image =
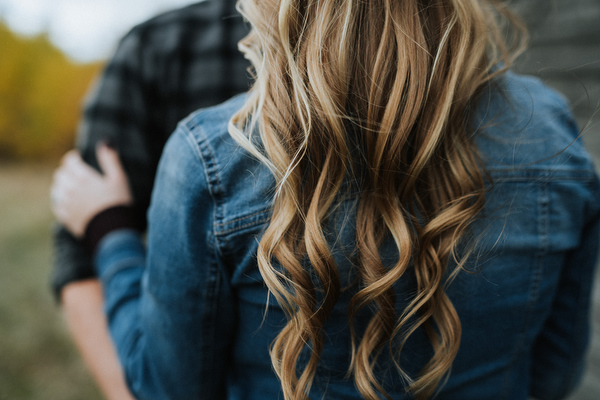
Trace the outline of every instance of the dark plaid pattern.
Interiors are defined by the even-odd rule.
[[[86,161],[96,167],[95,148],[98,142],[105,141],[118,149],[125,169],[128,175],[139,214],[144,215],[148,207],[157,164],[166,141],[179,121],[195,110],[217,104],[248,89],[251,81],[247,71],[248,63],[237,49],[237,42],[246,35],[249,27],[235,9],[236,0],[207,0],[161,15],[133,28],[121,41],[115,53],[87,98],[78,134],[77,146]],[[56,295],[69,282],[94,276],[90,256],[76,240],[61,227],[57,227],[54,233],[55,251],[52,285]]]

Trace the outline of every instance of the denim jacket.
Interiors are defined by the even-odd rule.
[[[269,346],[286,322],[282,309],[269,294],[257,268],[255,256],[259,239],[270,218],[274,181],[268,169],[235,143],[228,133],[228,120],[245,102],[242,95],[219,106],[196,112],[182,122],[167,144],[159,168],[149,214],[147,247],[135,231],[116,230],[102,240],[94,260],[104,286],[110,329],[132,392],[141,399],[282,399],[280,384],[270,365]],[[491,179],[484,209],[471,227],[474,250],[465,268],[446,290],[463,324],[460,348],[448,379],[439,392],[438,399],[560,399],[569,394],[581,377],[588,336],[591,289],[599,235],[600,191],[591,160],[577,136],[579,132],[562,98],[535,79],[506,73],[484,92],[474,119],[476,145]],[[347,308],[353,290],[344,291],[324,327],[326,341],[310,395],[312,399],[361,399],[352,379],[347,379],[350,349]],[[426,334],[420,330],[412,335],[401,354],[400,364],[409,374],[417,375],[432,353]],[[374,371],[393,399],[409,399],[389,354],[382,353]],[[398,311],[402,311],[413,283],[409,272],[395,285]],[[353,272],[341,248],[333,248],[343,283]],[[341,246],[353,243],[353,223],[335,226]],[[353,207],[350,201],[341,205],[351,218]],[[356,324],[366,324],[369,315],[358,316]],[[308,359],[308,348],[299,358],[299,366]]]

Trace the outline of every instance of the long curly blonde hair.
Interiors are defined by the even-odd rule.
[[[356,214],[356,262],[360,284],[350,303],[348,312],[351,328],[356,314],[365,307],[375,310],[361,338],[353,329],[349,373],[365,399],[390,398],[372,370],[382,349],[393,341],[399,345],[389,347],[401,350],[408,337],[420,328],[425,329],[433,348],[433,356],[417,377],[410,377],[397,362],[398,373],[406,380],[407,389],[418,398],[432,397],[449,371],[460,344],[461,326],[458,316],[444,289],[452,273],[446,269],[452,257],[460,269],[469,253],[458,254],[459,242],[484,204],[484,178],[469,126],[469,111],[482,85],[511,64],[512,54],[502,36],[505,7],[490,0],[239,0],[239,9],[252,25],[252,31],[239,45],[252,64],[256,80],[245,105],[233,118],[229,130],[236,140],[269,167],[278,184],[270,222],[260,241],[257,257],[259,269],[269,290],[287,314],[287,323],[271,346],[271,358],[286,399],[307,399],[324,344],[323,325],[340,296],[340,275],[324,230],[345,180],[360,182],[361,193]],[[416,276],[417,290],[406,308],[397,310],[393,285],[409,270]],[[378,251],[384,237],[392,237],[399,256],[394,266],[385,266]],[[299,354],[309,345],[312,356],[304,368],[298,368]],[[319,284],[305,267],[307,258]]]

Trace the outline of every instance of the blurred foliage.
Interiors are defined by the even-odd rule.
[[[50,228],[53,218],[48,205],[48,194],[53,170],[48,163],[29,163],[0,164],[0,277],[0,371],[0,400],[98,400],[102,398],[69,336],[60,309],[53,300],[49,286],[49,278],[52,255]]]
[[[102,63],[86,64],[77,64],[68,59],[62,52],[52,45],[45,35],[29,38],[17,36],[0,22],[0,100],[0,159],[50,159],[58,157],[73,146],[75,133],[81,110],[81,102],[91,81],[101,68]]]

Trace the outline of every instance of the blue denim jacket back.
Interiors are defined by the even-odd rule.
[[[138,235],[130,231],[116,231],[104,239],[95,258],[104,285],[111,331],[132,391],[141,398],[172,399],[282,399],[279,382],[272,369],[268,348],[285,323],[285,316],[263,282],[255,260],[256,248],[270,216],[274,181],[267,168],[242,149],[228,134],[228,119],[242,106],[245,96],[239,96],[221,105],[194,113],[181,123],[167,144],[159,168],[150,211],[147,253]],[[462,328],[461,346],[447,383],[440,389],[439,399],[560,399],[569,393],[580,378],[588,337],[591,288],[599,234],[600,195],[594,167],[580,140],[576,140],[579,133],[562,98],[535,79],[506,73],[482,95],[474,121],[475,141],[491,179],[485,205],[464,245],[474,250],[465,268],[446,290],[460,317]],[[333,250],[345,290],[324,327],[326,340],[310,398],[355,399],[362,398],[347,375],[350,342],[346,307],[356,288],[351,285],[353,270],[347,251],[353,247],[355,199],[349,198],[339,205],[343,217],[331,221]],[[399,362],[410,374],[417,374],[432,354],[425,332],[417,331],[409,340]],[[393,399],[409,398],[388,352],[383,352],[374,371]],[[409,272],[395,284],[398,312],[403,309],[415,289]],[[383,259],[395,260],[397,250],[384,244],[381,250]],[[371,316],[366,312],[358,316],[356,325],[363,328]],[[308,345],[299,362],[300,367],[309,358]]]

